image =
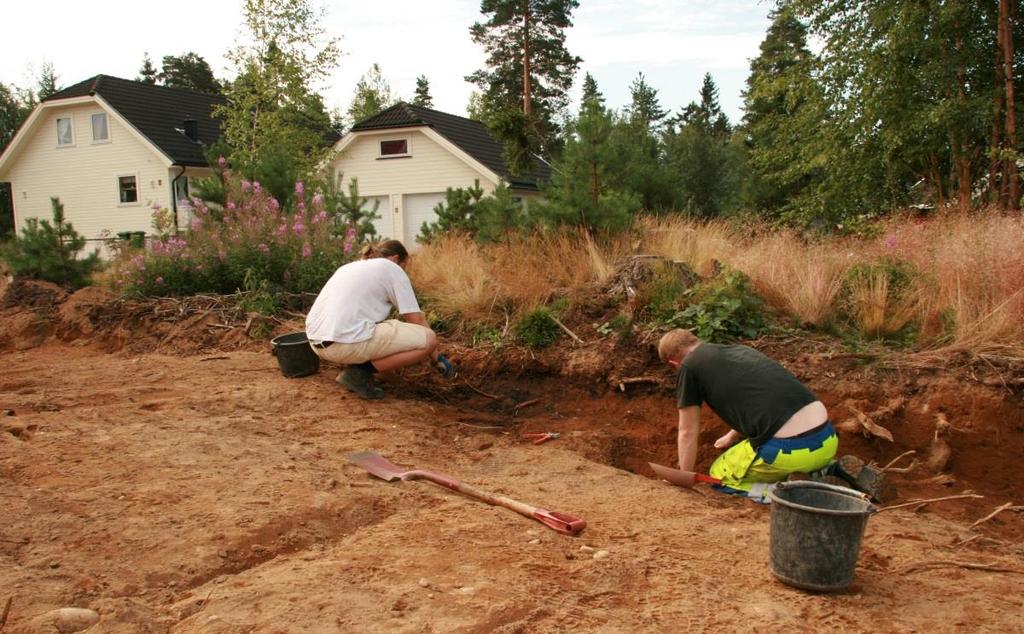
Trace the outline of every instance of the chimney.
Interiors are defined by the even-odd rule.
[[[187,117],[183,122],[183,130],[186,137],[195,142],[199,142],[198,135],[198,122],[190,117]]]

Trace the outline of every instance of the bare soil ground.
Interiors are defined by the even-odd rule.
[[[813,594],[782,585],[768,571],[770,508],[703,489],[681,490],[650,478],[647,460],[672,464],[675,420],[669,373],[653,364],[649,346],[602,341],[544,352],[470,350],[449,344],[462,373],[448,384],[422,367],[386,378],[387,399],[369,404],[339,390],[331,367],[301,380],[283,378],[266,341],[254,342],[211,310],[184,311],[168,322],[169,305],[122,304],[93,288],[68,297],[38,284],[33,290],[8,288],[0,320],[0,409],[0,586],[0,631],[55,632],[52,609],[89,608],[100,616],[90,632],[379,632],[718,631],[1021,631],[1024,626],[1024,515],[1009,509],[971,528],[1003,503],[1022,504],[1019,464],[1024,447],[1024,410],[1019,391],[983,385],[966,368],[886,371],[843,356],[824,342],[790,338],[757,342],[815,388],[839,422],[860,411],[894,435],[891,443],[848,423],[841,433],[841,451],[883,464],[910,448],[922,459],[911,472],[895,475],[902,501],[975,492],[984,496],[880,512],[869,519],[853,586],[838,594]],[[579,537],[565,537],[506,509],[491,507],[426,482],[385,483],[346,463],[346,454],[373,450],[404,466],[432,468],[487,490],[586,518],[588,526]],[[558,431],[562,438],[536,447],[520,438],[523,431]],[[712,421],[704,433],[709,441],[725,429]],[[938,413],[951,425],[935,440]],[[699,461],[705,469],[714,455],[706,449]],[[641,375],[652,383],[621,382]],[[280,323],[277,335],[297,327]]]

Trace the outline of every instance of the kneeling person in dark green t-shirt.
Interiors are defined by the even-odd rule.
[[[720,480],[727,491],[764,499],[769,484],[784,480],[792,472],[807,473],[823,469],[834,459],[838,446],[838,438],[828,419],[827,410],[814,394],[781,365],[750,347],[739,345],[720,345],[703,342],[687,329],[676,329],[665,334],[658,343],[661,360],[678,369],[677,404],[679,411],[678,449],[680,469],[692,471],[696,460],[702,403],[706,403],[732,430],[713,443],[717,449],[728,449],[715,460],[708,472]]]

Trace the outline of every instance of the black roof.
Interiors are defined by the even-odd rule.
[[[56,92],[42,101],[48,102],[75,97],[99,95],[151,142],[166,154],[176,165],[193,166],[208,166],[203,147],[216,142],[221,136],[221,123],[211,115],[215,105],[226,104],[226,99],[221,96],[150,84],[104,75],[98,75]],[[182,130],[186,119],[195,119],[199,144],[186,137]]]
[[[484,124],[478,121],[403,102],[399,103],[353,125],[352,132],[423,126],[432,128],[473,158],[506,180],[512,188],[537,190],[539,181],[550,181],[550,166],[539,159],[531,172],[515,176],[510,174],[502,155],[502,144],[492,137]]]

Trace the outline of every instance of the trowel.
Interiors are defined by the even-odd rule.
[[[711,484],[721,484],[720,480],[707,475],[676,469],[653,463],[648,463],[651,468],[657,476],[673,485],[688,488],[692,488],[697,482],[701,482]]]

